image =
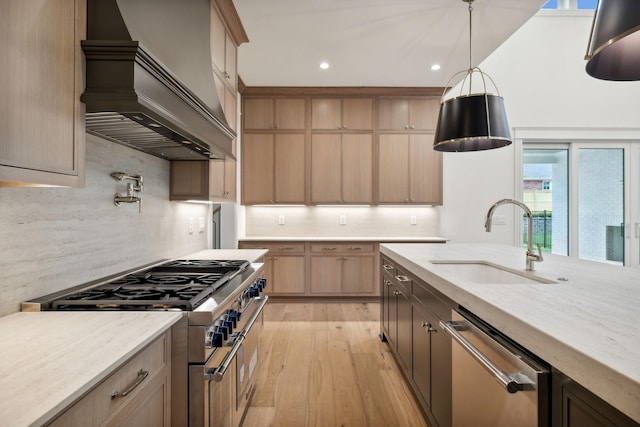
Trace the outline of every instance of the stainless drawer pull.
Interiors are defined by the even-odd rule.
[[[388,280],[385,279],[384,282],[385,285],[388,286],[392,286],[392,282]]]
[[[323,247],[322,251],[323,250],[328,251],[332,251],[338,249],[335,247]]]
[[[364,248],[360,247],[350,247],[352,246],[348,247],[348,250],[361,250]]]
[[[465,327],[457,322],[449,321],[440,321],[439,325],[479,363],[510,393],[515,393],[519,391],[532,390],[534,386],[533,382],[523,374],[517,373],[512,374],[505,372],[499,368],[486,356],[476,347],[470,342],[458,331],[457,327]]]
[[[408,282],[410,281],[409,278],[403,275],[396,275],[395,278],[400,282]]]
[[[292,250],[295,248],[288,246],[281,246],[277,249],[282,250]]]
[[[388,271],[389,270],[393,270],[394,268],[394,266],[386,264],[383,264],[383,268]]]
[[[137,377],[133,384],[130,385],[124,392],[120,392],[116,391],[111,394],[111,399],[114,399],[118,397],[125,397],[129,394],[147,378],[150,372],[145,370],[141,369],[137,372]]]

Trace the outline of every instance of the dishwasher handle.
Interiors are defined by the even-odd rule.
[[[464,323],[452,321],[440,321],[439,323],[442,328],[476,360],[510,393],[515,393],[519,391],[534,390],[535,386],[534,382],[525,375],[521,373],[509,373],[505,372],[499,368],[477,348],[470,342],[459,332],[458,328],[464,327]]]

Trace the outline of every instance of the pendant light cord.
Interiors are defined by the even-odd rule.
[[[473,8],[472,6],[473,0],[468,0],[469,6],[468,5],[469,15],[469,71],[471,74],[472,68],[472,14]]]

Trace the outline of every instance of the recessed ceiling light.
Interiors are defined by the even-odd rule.
[[[324,61],[320,63],[320,68],[323,69],[328,69],[329,67],[329,63],[325,61]]]
[[[431,67],[432,72],[433,71],[436,71],[440,69],[442,67],[438,64],[433,64]]]

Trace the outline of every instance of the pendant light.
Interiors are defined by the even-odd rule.
[[[599,0],[594,16],[586,57],[588,61],[586,65],[586,72],[593,77],[604,80],[623,81],[636,81],[640,79],[640,0]]]
[[[473,0],[461,0],[468,3],[469,19],[469,69],[454,74],[445,87],[450,88],[450,83],[461,74],[466,74],[460,86],[460,92],[458,96],[445,100],[446,89],[442,96],[433,147],[436,151],[454,152],[478,151],[503,147],[512,143],[504,106],[503,98],[497,94],[497,87],[491,78],[477,67],[472,67],[472,6]],[[472,85],[474,76],[479,77],[483,89],[483,93],[472,93]],[[487,81],[494,87],[496,94],[487,93]],[[463,93],[467,87],[467,92]]]

